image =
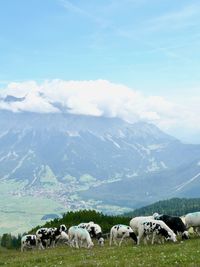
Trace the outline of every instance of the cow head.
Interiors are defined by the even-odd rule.
[[[174,242],[176,242],[177,241],[176,236],[176,234],[175,233],[167,232],[168,234],[168,238],[167,236],[166,240],[170,240]]]
[[[67,227],[63,224],[61,225],[60,226],[60,231],[63,232],[61,231],[66,232],[67,231]]]

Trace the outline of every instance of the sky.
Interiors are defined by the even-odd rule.
[[[91,114],[97,116],[105,115],[121,117],[129,121],[140,119],[146,120],[156,124],[162,129],[185,142],[194,143],[200,143],[200,78],[200,1],[194,0],[93,0],[1,0],[0,4],[0,93],[5,94],[10,91],[18,97],[22,92],[29,95],[29,102],[24,103],[23,107],[5,107],[5,103],[0,103],[0,108],[6,108],[15,111],[19,109],[35,110],[57,112],[49,107],[49,100],[52,96],[61,102],[63,95],[66,102],[75,113]],[[42,100],[38,91],[42,91],[45,96]]]

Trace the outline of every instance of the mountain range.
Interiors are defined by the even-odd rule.
[[[175,138],[163,132],[154,125],[143,121],[132,124],[118,118],[100,117],[81,115],[65,112],[54,113],[16,112],[0,110],[0,179],[2,204],[0,210],[1,214],[25,213],[29,212],[30,217],[37,217],[37,221],[45,215],[65,212],[70,209],[93,208],[109,213],[118,213],[128,211],[159,200],[174,197],[198,197],[200,186],[200,145],[184,144]],[[19,99],[8,95],[4,100],[5,102],[23,101],[23,97]],[[21,200],[23,204],[23,210],[21,207]],[[18,207],[16,211],[15,203]]]

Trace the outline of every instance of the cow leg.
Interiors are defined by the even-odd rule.
[[[125,232],[121,239],[119,243],[119,246],[121,246],[121,244],[125,237],[126,237],[126,233]]]
[[[155,238],[156,234],[156,232],[153,232],[151,244],[153,245],[154,243]]]
[[[113,234],[111,232],[110,236],[110,240],[109,244],[111,247],[113,239]]]
[[[117,239],[118,238],[114,236],[113,239],[114,244],[117,246],[118,246]]]
[[[78,248],[79,248],[79,246],[78,242],[79,244],[78,239],[76,236],[74,242],[75,240],[75,247]]]
[[[138,240],[137,245],[139,245],[142,239],[144,232],[143,231],[139,231],[139,233],[137,239]]]

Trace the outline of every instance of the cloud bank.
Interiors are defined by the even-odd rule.
[[[163,130],[172,131],[176,129],[187,129],[200,131],[200,108],[198,104],[200,99],[194,98],[189,100],[182,105],[168,100],[160,96],[145,96],[140,92],[123,85],[112,83],[106,80],[74,81],[53,80],[44,82],[38,85],[35,81],[30,81],[18,83],[10,83],[4,88],[0,89],[0,109],[9,110],[15,112],[29,111],[30,112],[48,113],[67,112],[75,114],[79,114],[95,116],[117,117],[132,123],[142,120],[156,124]],[[16,101],[6,101],[6,96],[14,96]]]

